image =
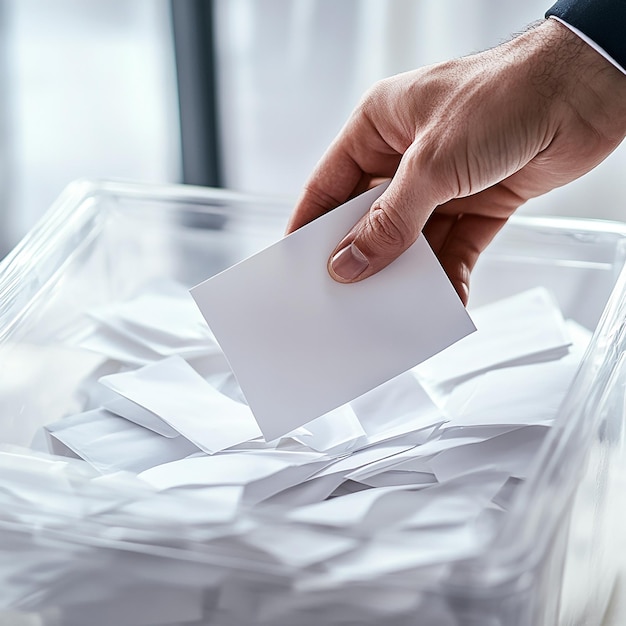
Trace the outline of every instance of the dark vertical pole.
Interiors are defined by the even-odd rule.
[[[215,43],[213,27],[213,0],[171,0],[171,9],[178,84],[183,172],[183,183],[219,187],[223,184],[219,147]]]
[[[11,84],[10,60],[8,48],[9,30],[12,26],[9,22],[11,9],[6,0],[0,0],[0,83],[4,88],[0,96],[0,261],[13,248],[16,233],[12,231],[12,213],[18,209],[14,201],[16,158],[16,142],[9,123],[10,113],[10,101],[8,95]]]

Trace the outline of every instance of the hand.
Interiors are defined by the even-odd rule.
[[[287,232],[291,232],[368,188],[376,178],[394,178],[388,188],[339,244],[329,259],[329,273],[341,283],[365,279],[388,265],[415,241],[422,229],[465,305],[469,295],[469,275],[478,257],[515,209],[527,200],[572,181],[593,168],[620,144],[626,133],[626,76],[559,22],[550,19],[513,40],[485,52],[395,76],[377,83],[366,95],[312,173],[290,219]]]

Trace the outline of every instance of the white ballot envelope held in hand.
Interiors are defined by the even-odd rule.
[[[362,194],[256,254],[193,288],[191,293],[220,345],[266,440],[273,440],[353,399],[422,362],[475,330],[474,325],[423,235],[400,257],[376,275],[355,284],[339,284],[328,275],[327,262],[336,245],[368,210],[385,188],[384,184]]]

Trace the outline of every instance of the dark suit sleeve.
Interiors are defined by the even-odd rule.
[[[609,54],[621,67],[626,68],[626,0],[560,0],[546,12],[546,17],[554,16],[559,18],[564,22],[578,29]]]

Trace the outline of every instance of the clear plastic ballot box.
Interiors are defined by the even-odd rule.
[[[619,572],[624,522],[617,513],[623,501],[625,369],[623,356],[626,339],[626,226],[608,222],[554,218],[513,217],[482,257],[474,273],[470,304],[475,306],[540,285],[553,292],[565,316],[596,332],[555,423],[537,454],[529,478],[521,485],[498,530],[481,553],[404,577],[396,574],[336,588],[323,595],[296,588],[285,571],[260,559],[238,557],[198,529],[182,496],[168,503],[169,516],[153,517],[153,503],[144,500],[116,516],[113,504],[144,494],[130,476],[116,475],[95,479],[76,459],[63,459],[76,467],[61,480],[43,452],[30,451],[44,425],[82,410],[81,386],[90,358],[67,344],[84,323],[85,310],[127,298],[155,279],[172,278],[189,287],[276,241],[282,234],[288,212],[286,201],[194,187],[79,181],[69,186],[42,220],[0,265],[0,444],[0,466],[0,624],[78,625],[105,626],[204,624],[362,624],[382,622],[373,607],[388,603],[397,607],[383,622],[394,625],[542,626],[601,623]],[[288,537],[290,525],[278,509],[265,513]],[[276,598],[273,605],[261,602],[267,594]]]

